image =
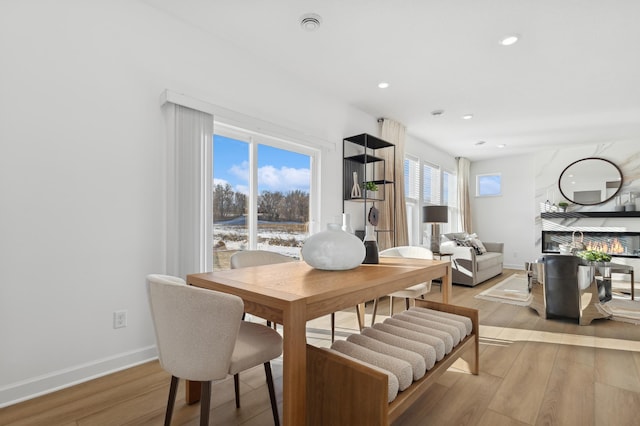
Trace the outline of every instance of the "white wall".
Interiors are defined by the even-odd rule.
[[[534,158],[527,156],[515,156],[496,159],[473,162],[470,168],[470,201],[472,212],[472,222],[473,230],[482,241],[504,242],[504,264],[505,268],[524,269],[524,262],[536,259],[535,243],[537,236],[535,232],[535,214],[533,208],[535,200],[535,163]],[[502,195],[493,197],[475,197],[475,186],[477,174],[500,173],[502,177]]]
[[[341,139],[360,132],[377,133],[376,119],[299,84],[279,70],[246,57],[223,42],[204,41],[204,35],[139,2],[121,0],[96,2],[74,1],[13,1],[0,3],[0,198],[0,342],[0,406],[147,359],[156,353],[144,286],[145,274],[164,271],[165,125],[159,102],[161,93],[167,88],[324,140],[321,182],[323,225],[341,211],[340,173],[335,174],[335,164],[341,164]],[[113,330],[112,312],[127,309],[129,327]]]

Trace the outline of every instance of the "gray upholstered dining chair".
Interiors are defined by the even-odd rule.
[[[379,257],[397,257],[421,259],[433,259],[433,252],[425,247],[417,246],[399,246],[384,250],[379,253]],[[389,294],[390,315],[393,315],[393,297],[405,298],[405,304],[407,311],[410,307],[410,299],[414,299],[419,297],[424,299],[424,295],[431,291],[431,281],[427,281]],[[372,324],[374,323],[377,310],[377,298],[374,302],[372,320]]]
[[[294,258],[275,252],[264,250],[242,250],[233,254],[230,259],[230,265],[231,269],[282,263],[297,261]],[[271,322],[267,320],[267,326],[271,326]],[[274,328],[276,328],[276,324],[274,324]]]
[[[172,375],[164,425],[170,424],[180,378],[202,382],[200,425],[208,425],[211,395],[211,383],[233,375],[237,408],[240,405],[238,372],[263,364],[265,371],[274,421],[279,426],[279,419],[270,362],[282,354],[282,338],[277,332],[263,325],[241,321],[244,305],[242,299],[234,295],[189,286],[180,278],[163,275],[154,274],[147,276],[148,294],[155,331],[161,367]]]

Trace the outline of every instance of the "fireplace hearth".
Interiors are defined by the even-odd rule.
[[[588,250],[596,250],[605,252],[615,257],[640,258],[640,232],[583,232],[583,242]],[[559,244],[572,243],[573,237],[573,232],[569,231],[542,231],[542,253],[560,253]],[[579,239],[579,232],[575,232],[575,236]]]

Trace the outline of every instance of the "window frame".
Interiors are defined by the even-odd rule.
[[[249,249],[253,250],[257,249],[258,231],[258,166],[258,145],[264,145],[309,156],[310,160],[309,214],[308,223],[318,222],[319,214],[320,197],[319,190],[319,169],[321,150],[305,145],[304,143],[271,135],[266,132],[260,132],[252,130],[250,124],[245,127],[235,124],[231,124],[214,116],[213,134],[232,138],[247,143],[249,150],[249,190],[247,212],[247,234]],[[212,155],[209,161],[213,161],[215,153],[212,148]],[[211,179],[213,180],[213,173]]]
[[[476,175],[476,197],[482,198],[487,197],[497,197],[502,196],[502,176],[500,172],[495,172],[493,173],[488,173],[480,174]],[[481,193],[482,181],[481,183],[482,178],[488,178],[490,177],[497,177],[498,179],[497,184],[498,182],[498,193]]]

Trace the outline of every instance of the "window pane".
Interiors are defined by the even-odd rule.
[[[501,195],[501,174],[485,174],[483,175],[477,175],[476,180],[476,192],[477,196],[494,196]]]
[[[258,145],[258,226],[257,249],[274,251],[290,256],[299,257],[302,243],[308,234],[310,177],[311,160],[309,156],[266,145]]]
[[[420,183],[419,174],[419,160],[410,158],[405,158],[404,163],[404,186],[405,196],[407,199],[418,200],[419,196],[419,187]]]
[[[457,184],[456,175],[446,171],[443,171],[442,176],[443,181],[442,198],[442,205],[446,205],[452,207],[457,205]]]
[[[423,163],[423,203],[427,204],[440,205],[440,171],[438,166],[432,165],[427,163]]]
[[[249,181],[249,143],[219,135],[214,135],[213,142],[213,225],[214,255],[214,270],[229,269],[229,258],[235,251],[248,247],[248,227],[246,217],[248,209]]]

